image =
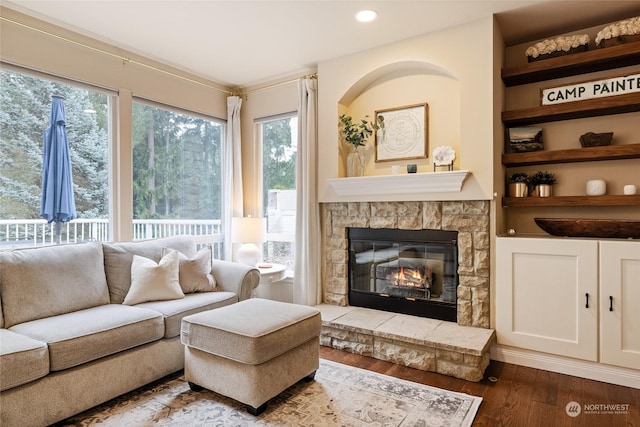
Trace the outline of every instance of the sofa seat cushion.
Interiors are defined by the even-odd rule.
[[[263,299],[254,298],[214,310],[204,312],[185,317],[182,323],[181,340],[183,344],[214,355],[251,365],[258,365],[276,357],[319,336],[321,328],[320,311],[313,307]]]
[[[164,336],[164,324],[162,314],[149,309],[115,304],[102,306],[29,322],[13,326],[12,331],[44,342],[48,344],[51,371],[58,371],[73,367],[144,344],[160,339]]]
[[[232,292],[207,292],[205,293],[198,293],[186,294],[183,299],[179,299],[167,301],[156,301],[139,304],[135,306],[149,309],[163,313],[165,324],[165,329],[164,338],[170,338],[179,336],[180,332],[182,318],[189,315],[229,305],[238,302],[238,298],[236,294]]]
[[[2,379],[0,382],[0,392],[35,380],[45,376],[49,373],[49,357],[47,344],[5,329],[0,329],[0,371],[2,375]]]

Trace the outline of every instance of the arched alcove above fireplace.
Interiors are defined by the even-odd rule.
[[[425,158],[376,161],[376,144],[374,136],[370,137],[366,145],[358,150],[363,161],[365,175],[390,175],[392,166],[400,166],[405,172],[407,163],[416,164],[419,172],[424,172],[430,169],[432,164],[431,153],[436,146],[445,145],[453,147],[456,152],[460,152],[460,82],[452,72],[436,64],[420,61],[399,61],[382,66],[367,73],[355,82],[343,95],[338,102],[338,113],[351,116],[357,124],[361,119],[374,120],[376,111],[399,108],[419,104],[427,104],[427,119],[425,137]],[[337,142],[340,177],[347,177],[346,166],[347,157],[353,148],[343,143],[338,128]],[[459,157],[455,165],[459,166]]]

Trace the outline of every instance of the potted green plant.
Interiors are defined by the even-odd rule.
[[[530,178],[528,174],[523,172],[516,172],[509,176],[509,195],[512,197],[527,197],[528,195],[529,186]]]
[[[552,195],[552,187],[557,181],[554,174],[546,171],[538,171],[531,176],[531,183],[534,187],[533,195],[540,197],[548,197]]]
[[[378,122],[373,121],[369,121],[367,116],[358,123],[354,123],[353,117],[343,114],[339,116],[341,130],[342,142],[352,146],[353,152],[348,155],[347,162],[347,176],[361,176],[364,171],[364,164],[358,148],[366,145],[367,139],[376,131],[384,127],[384,123],[381,118]]]

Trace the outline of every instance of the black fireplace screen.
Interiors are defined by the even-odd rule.
[[[456,321],[456,307],[458,278],[457,269],[457,232],[437,230],[413,230],[349,228],[349,305],[360,306],[451,321]]]

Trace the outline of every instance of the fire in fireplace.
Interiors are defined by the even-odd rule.
[[[349,228],[349,305],[359,306],[456,322],[457,317],[456,309],[458,280],[457,267],[457,232],[438,230],[413,230]]]

